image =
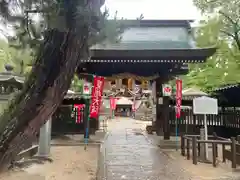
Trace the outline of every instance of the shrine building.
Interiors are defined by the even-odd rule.
[[[213,47],[197,48],[192,36],[193,35],[192,30],[190,25],[193,20],[126,20],[129,26],[122,35],[121,42],[117,43],[109,43],[97,44],[91,48],[91,59],[85,61],[84,68],[78,69],[78,73],[88,73],[106,77],[106,78],[111,80],[118,79],[131,79],[133,85],[135,81],[148,81],[156,81],[156,99],[162,98],[161,104],[157,103],[156,108],[156,123],[154,127],[156,130],[157,134],[164,133],[164,139],[170,139],[169,114],[169,107],[170,97],[163,97],[162,90],[162,84],[166,83],[177,76],[185,74],[188,72],[188,63],[204,63],[208,57],[212,56],[215,52],[217,48]]]

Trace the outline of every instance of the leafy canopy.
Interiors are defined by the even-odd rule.
[[[240,34],[240,26],[239,22],[240,18],[239,13],[240,1],[218,0],[194,0],[195,5],[201,10],[203,14],[207,15],[206,20],[200,22],[200,26],[196,32],[196,42],[199,47],[206,47],[216,45],[217,47],[217,52],[213,56],[209,58],[205,64],[190,65],[190,72],[186,76],[182,76],[185,87],[191,87],[196,86],[201,89],[207,91],[211,90],[223,85],[228,84],[240,83],[240,55],[239,57],[240,49],[240,45],[239,40]]]
[[[240,50],[240,4],[240,0],[193,0],[193,1],[197,8],[199,8],[203,14],[207,15],[208,17],[217,16],[219,21],[222,25],[221,30],[222,33],[218,35],[224,38],[234,41],[234,45],[236,45],[239,52]]]

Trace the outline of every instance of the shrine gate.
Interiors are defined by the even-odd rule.
[[[132,75],[141,79],[151,80],[156,81],[156,99],[163,98],[163,104],[156,103],[156,123],[155,128],[158,135],[162,133],[164,134],[164,139],[170,139],[169,112],[169,97],[163,97],[162,90],[162,85],[172,79],[179,75],[186,74],[188,71],[188,63],[204,63],[208,57],[214,54],[216,50],[216,47],[197,48],[193,39],[191,25],[190,27],[191,20],[127,20],[129,28],[124,31],[120,43],[109,43],[105,42],[94,46],[90,49],[92,54],[91,59],[85,61],[83,68],[78,68],[78,74],[87,73],[107,77],[117,77],[128,75]]]

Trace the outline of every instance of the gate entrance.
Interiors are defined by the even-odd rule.
[[[84,62],[84,68],[78,69],[78,74],[85,74],[87,73],[105,77],[110,80],[115,79],[131,78],[137,80],[144,80],[152,82],[156,81],[156,123],[152,126],[159,136],[162,132],[164,135],[164,139],[170,139],[169,108],[169,97],[163,97],[162,90],[162,85],[172,79],[179,75],[186,74],[188,71],[188,63],[204,63],[208,57],[214,54],[217,48],[198,48],[195,46],[191,36],[191,28],[190,23],[193,21],[185,20],[128,20],[129,28],[121,35],[121,43],[110,43],[106,42],[96,45],[91,48],[92,58]],[[159,98],[163,100],[161,104],[157,103]]]

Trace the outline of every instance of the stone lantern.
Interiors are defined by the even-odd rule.
[[[5,65],[5,72],[1,72],[0,75],[0,94],[3,95],[8,95],[14,92],[21,90],[23,86],[25,78],[24,76],[18,75],[13,72],[14,69],[13,66],[9,65]]]

